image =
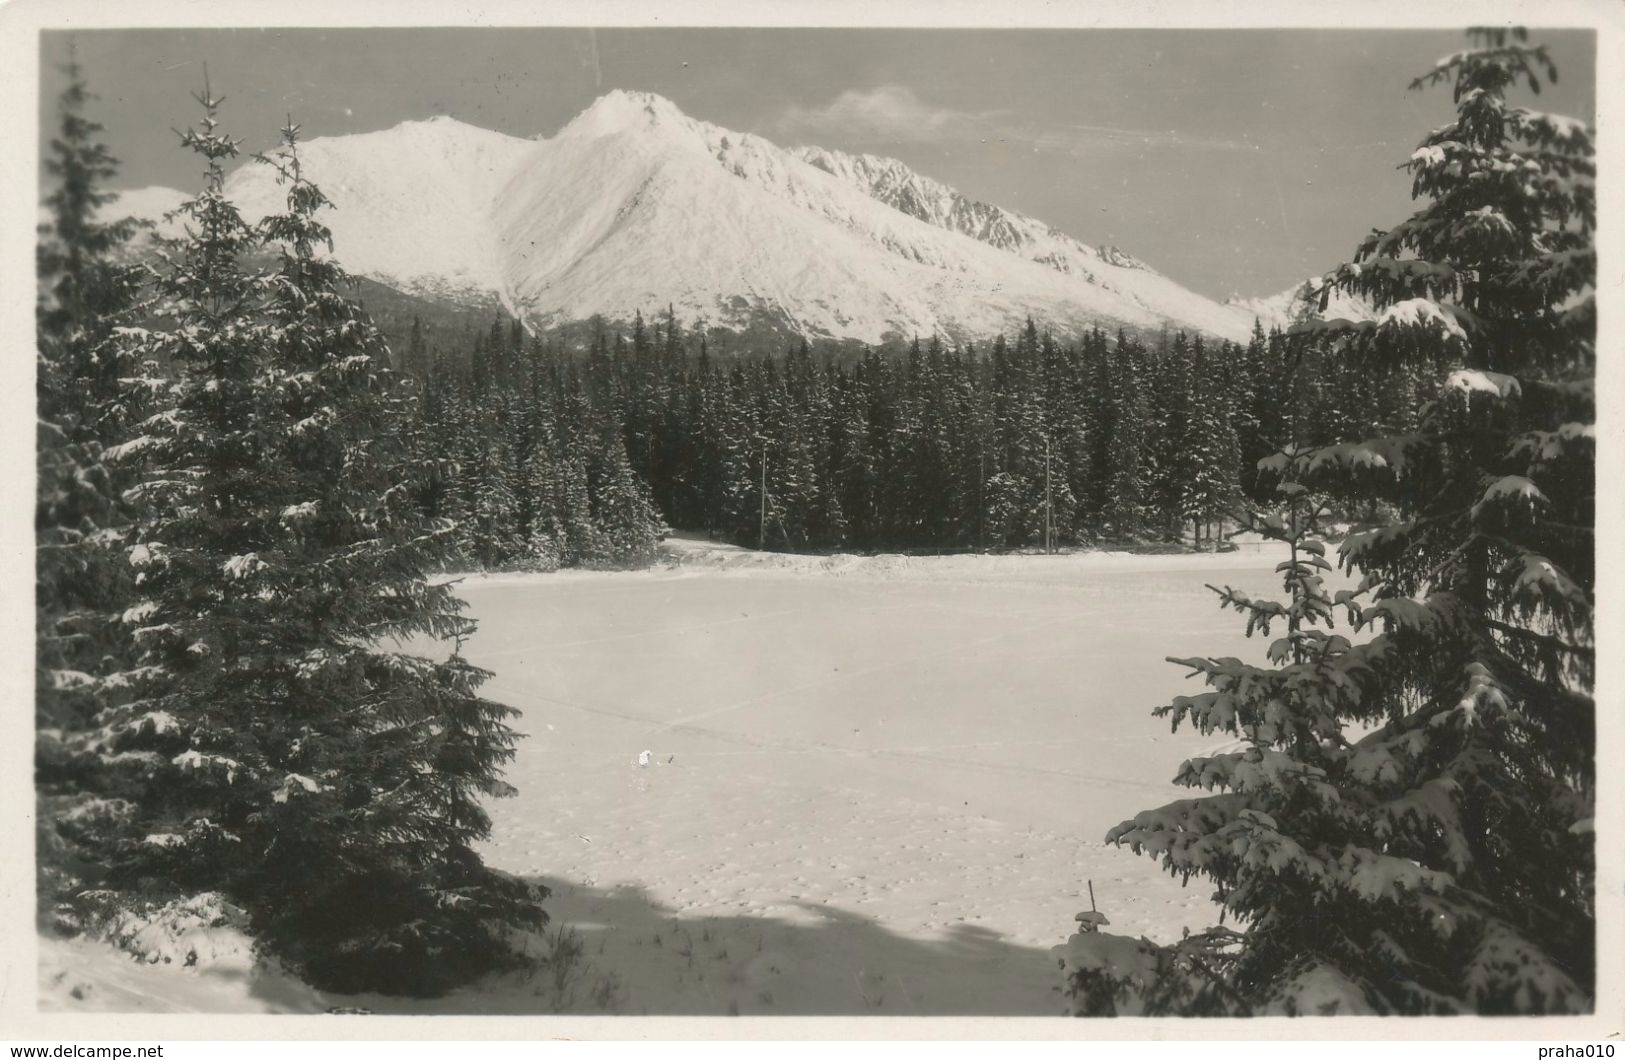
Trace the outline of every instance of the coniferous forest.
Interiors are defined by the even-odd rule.
[[[271,150],[245,158],[206,82],[179,143],[201,176],[172,239],[109,209],[119,165],[105,145],[84,71],[72,65],[45,163],[48,191],[37,256],[36,742],[38,924],[43,932],[120,940],[168,917],[230,924],[303,981],[328,991],[430,996],[539,966],[517,939],[547,937],[549,887],[489,865],[490,801],[517,793],[506,777],[527,733],[464,652],[477,628],[454,579],[480,572],[650,568],[671,532],[778,553],[1213,552],[1242,529],[1280,545],[1278,600],[1224,584],[1208,586],[1261,653],[1170,659],[1202,686],[1158,706],[1145,732],[1196,730],[1220,748],[1177,765],[1189,797],[1133,814],[1104,838],[1181,880],[1211,883],[1218,925],[1167,944],[1112,933],[1094,904],[1055,958],[1067,1010],[1077,1015],[1580,1013],[1596,1006],[1595,159],[1590,126],[1508,102],[1557,75],[1549,54],[1519,31],[1483,30],[1411,87],[1451,93],[1456,115],[1408,157],[1414,213],[1368,236],[1312,293],[1362,299],[1370,319],[1300,318],[1237,344],[1178,329],[1065,332],[1044,320],[959,343],[928,335],[886,348],[720,339],[669,309],[541,331],[501,314],[470,328],[410,318],[389,338],[363,307],[324,218],[334,206],[302,166],[300,127],[290,119]],[[282,190],[285,208],[251,224],[226,192],[227,170],[263,166]]]
[[[1031,320],[1016,335],[949,349],[936,337],[897,351],[872,349],[857,356],[816,355],[805,341],[784,350],[713,351],[669,313],[650,325],[639,315],[625,333],[596,321],[584,351],[528,335],[514,322],[499,321],[449,349],[433,344],[414,319],[405,357],[424,395],[415,432],[428,450],[456,457],[423,497],[426,512],[455,518],[464,560],[480,568],[612,565],[647,562],[662,524],[766,549],[974,551],[1103,545],[1218,544],[1247,508],[1270,498],[1255,465],[1290,431],[1321,439],[1414,423],[1426,363],[1375,378],[1330,343],[1257,329],[1245,347],[1178,333],[1147,337],[1099,331],[1064,341]],[[1352,505],[1350,519],[1374,513],[1372,506]],[[1293,383],[1281,384],[1288,362],[1298,365]]]

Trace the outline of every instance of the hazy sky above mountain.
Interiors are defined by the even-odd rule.
[[[200,168],[171,132],[192,122],[205,61],[216,93],[225,95],[224,125],[250,152],[270,146],[288,113],[309,137],[369,131],[441,114],[518,136],[552,135],[600,94],[616,87],[660,92],[692,116],[786,144],[805,143],[893,156],[971,196],[1035,216],[1086,242],[1115,244],[1210,297],[1272,293],[1344,260],[1369,228],[1393,224],[1409,210],[1409,179],[1397,169],[1423,134],[1451,116],[1449,89],[1407,92],[1410,79],[1465,43],[1452,31],[1280,30],[577,30],[521,29],[206,30],[84,31],[75,37],[96,101],[92,112],[123,165],[117,185],[196,187]],[[1590,119],[1594,105],[1594,37],[1573,31],[1533,34],[1549,45],[1563,77],[1532,105]],[[49,137],[66,37],[48,33],[43,46],[42,137]]]

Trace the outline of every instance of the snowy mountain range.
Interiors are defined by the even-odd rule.
[[[1332,290],[1324,311],[1319,306],[1320,278],[1311,276],[1304,283],[1269,296],[1247,298],[1238,296],[1226,300],[1225,304],[1258,319],[1266,329],[1279,326],[1284,329],[1307,320],[1330,320],[1367,321],[1377,319],[1378,313],[1369,303],[1338,290]]]
[[[1285,318],[1290,298],[1217,303],[1182,286],[1114,246],[1091,246],[1030,217],[971,199],[895,160],[811,147],[787,148],[688,117],[662,96],[616,90],[603,96],[551,138],[522,139],[442,117],[363,134],[312,139],[300,147],[306,172],[339,207],[326,215],[340,257],[351,271],[418,297],[470,304],[500,303],[532,325],[545,326],[601,315],[616,321],[674,306],[683,320],[739,329],[763,321],[809,337],[879,341],[889,335],[980,338],[1015,327],[1030,315],[1063,332],[1095,325],[1149,330],[1166,325],[1243,340],[1261,314],[1267,327]],[[226,191],[250,221],[284,208],[284,195],[269,167],[247,163],[229,176]],[[157,219],[185,197],[171,188],[146,188],[124,194],[120,211]]]

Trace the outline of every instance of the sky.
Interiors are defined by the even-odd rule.
[[[1408,92],[1409,81],[1466,44],[1458,32],[1426,30],[1118,30],[375,28],[370,29],[98,30],[73,34],[95,101],[90,110],[122,165],[115,186],[196,188],[199,168],[173,132],[193,122],[205,62],[227,132],[244,139],[245,154],[271,146],[290,114],[309,137],[370,131],[440,114],[517,136],[550,136],[604,92],[617,88],[659,92],[694,117],[788,145],[804,143],[892,156],[970,196],[1028,214],[1088,243],[1114,244],[1195,290],[1214,298],[1275,293],[1346,260],[1367,230],[1394,224],[1410,211],[1409,178],[1398,168],[1421,137],[1453,114],[1448,87]],[[1534,39],[1549,45],[1562,79],[1527,104],[1591,120],[1595,104],[1595,37],[1589,31],[1532,31]],[[49,137],[67,36],[42,34],[42,145]]]

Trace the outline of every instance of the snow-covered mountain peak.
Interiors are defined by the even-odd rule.
[[[1240,313],[1193,293],[1114,245],[1091,246],[1037,219],[972,198],[943,183],[915,171],[901,160],[868,154],[855,154],[806,145],[793,150],[797,157],[900,212],[932,226],[954,232],[1067,277],[1069,281],[1091,287],[1154,318],[1232,338],[1241,333]],[[1133,322],[1127,313],[1117,320]]]
[[[661,127],[671,131],[693,131],[700,124],[685,114],[670,100],[651,92],[614,89],[601,96],[567,124],[557,137],[595,137],[630,132],[647,132]]]
[[[484,149],[514,148],[530,141],[468,123],[448,115],[436,115],[425,119],[409,119],[387,128],[369,132],[318,137],[300,142],[302,152],[318,145],[342,144],[349,152],[359,149],[388,151],[409,145],[418,149],[433,148],[438,154],[452,154],[465,148]]]
[[[322,218],[333,230],[337,255],[351,271],[409,291],[462,300],[501,299],[506,283],[497,267],[497,252],[490,221],[493,198],[523,155],[535,146],[534,142],[441,116],[359,134],[318,137],[300,143],[299,152],[304,170],[336,207]],[[271,167],[248,162],[230,174],[226,190],[250,221],[286,209],[286,190]]]
[[[1307,321],[1322,319],[1341,319],[1354,321],[1375,320],[1377,311],[1368,302],[1339,290],[1331,291],[1325,310],[1320,309],[1318,292],[1323,281],[1318,277],[1310,277],[1303,282],[1273,295],[1249,298],[1235,295],[1226,301],[1226,305],[1254,316],[1265,329],[1278,328],[1287,329]]]
[[[811,147],[791,148],[695,119],[654,93],[617,90],[602,95],[551,138],[522,139],[441,116],[364,134],[315,138],[300,147],[306,171],[339,208],[328,216],[338,253],[350,270],[417,294],[466,302],[499,302],[538,325],[601,315],[617,320],[671,304],[688,320],[746,329],[767,322],[805,335],[878,341],[889,335],[932,334],[977,340],[1037,317],[1063,333],[1094,325],[1152,330],[1165,324],[1227,337],[1245,338],[1252,314],[1199,296],[1114,248],[1098,249],[1033,218],[970,197],[893,159]],[[231,176],[227,190],[249,219],[282,209],[286,196],[269,167],[245,165]]]

